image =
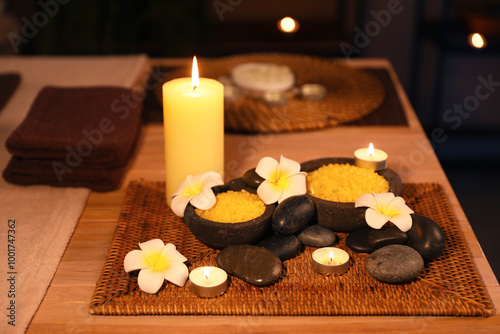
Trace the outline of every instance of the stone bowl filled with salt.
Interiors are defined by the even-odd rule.
[[[235,189],[234,182],[228,184],[212,188],[216,196],[216,204],[208,210],[200,210],[189,204],[184,213],[184,219],[188,227],[193,234],[199,241],[208,246],[217,249],[221,249],[230,245],[247,244],[252,244],[261,240],[270,229],[272,213],[274,213],[275,205],[265,205],[257,195],[244,189]]]
[[[355,208],[354,203],[359,196],[365,193],[393,192],[395,196],[401,196],[403,192],[403,183],[398,174],[387,168],[376,172],[371,170],[355,166],[354,159],[348,158],[322,158],[301,163],[301,170],[307,172],[307,195],[314,203],[316,207],[316,215],[317,223],[338,232],[350,232],[358,229],[367,226],[364,215],[366,208]]]

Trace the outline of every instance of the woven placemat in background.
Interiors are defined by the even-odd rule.
[[[372,112],[365,116],[356,120],[342,124],[346,126],[408,126],[408,122],[399,96],[396,90],[394,82],[390,75],[388,70],[384,68],[360,68],[365,71],[377,77],[383,85],[386,95],[384,100],[381,105]],[[144,124],[163,122],[163,109],[161,97],[158,95],[158,91],[148,91],[143,102],[143,111],[141,115]],[[170,66],[164,66],[159,64],[154,67],[161,73],[166,73],[165,78],[169,79],[172,72],[178,69]],[[148,85],[154,85],[157,81],[156,72],[154,72],[148,79]]]
[[[216,251],[202,244],[192,235],[182,219],[174,215],[165,203],[165,183],[141,180],[130,183],[114,237],[102,272],[89,305],[89,313],[97,315],[241,315],[306,316],[329,315],[476,316],[491,316],[494,312],[493,305],[472,261],[444,191],[440,185],[430,183],[406,184],[404,197],[409,205],[416,213],[432,218],[441,226],[446,238],[446,246],[442,255],[436,259],[427,263],[423,272],[411,283],[395,285],[381,283],[366,273],[364,266],[367,255],[353,252],[345,246],[346,233],[339,233],[341,241],[338,247],[348,250],[353,263],[344,275],[336,277],[321,276],[312,271],[310,259],[314,248],[308,247],[293,259],[285,261],[281,278],[274,284],[267,287],[254,287],[234,277],[229,277],[229,286],[225,294],[216,298],[199,298],[191,293],[188,286],[180,287],[167,283],[154,295],[144,293],[137,288],[137,273],[126,274],[123,269],[123,259],[130,250],[138,249],[138,243],[157,238],[175,244],[180,252],[188,258],[190,270],[203,265],[215,265]]]
[[[387,69],[379,68],[363,68],[361,69],[377,77],[384,86],[386,94],[385,98],[381,105],[372,112],[360,118],[340,125],[351,126],[408,126],[408,121],[399,95],[395,87],[395,83],[391,77],[389,72]]]
[[[375,110],[383,103],[386,93],[383,83],[374,75],[366,71],[348,66],[337,60],[301,55],[274,53],[260,53],[233,56],[214,59],[199,59],[200,76],[217,79],[224,75],[230,77],[233,67],[239,64],[249,62],[262,62],[288,66],[294,73],[297,87],[307,83],[316,83],[326,86],[328,93],[323,101],[310,101],[295,97],[291,98],[285,106],[270,106],[257,99],[246,97],[241,98],[234,102],[225,102],[225,129],[230,132],[249,133],[283,132],[311,130],[340,125],[361,119]],[[163,80],[167,81],[180,77],[191,77],[191,67],[171,71]],[[161,85],[156,90],[157,98],[161,100]]]

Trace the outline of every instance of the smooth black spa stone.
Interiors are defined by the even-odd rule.
[[[317,223],[338,232],[351,232],[361,228],[367,226],[364,216],[365,208],[354,208],[354,202],[345,203],[329,201],[318,198],[308,194],[306,195],[312,199],[316,207],[317,219]],[[307,172],[311,172],[319,168],[324,165],[333,164],[349,164],[354,165],[354,159],[350,158],[324,158],[305,162],[301,164],[301,170]],[[399,175],[390,169],[385,169],[377,172],[385,178],[389,183],[389,192],[393,192],[395,196],[401,196],[403,192],[403,183]]]
[[[237,277],[250,284],[257,286],[266,286],[275,282],[280,276],[282,269],[282,262],[274,253],[264,248],[253,245],[233,245],[222,249],[216,258],[217,265],[229,274]]]
[[[334,232],[327,228],[323,226],[315,224],[317,225],[312,225],[305,228],[299,233],[297,237],[303,244],[307,246],[318,247],[326,247],[335,245],[338,241],[338,237]]]
[[[238,178],[231,180],[224,185],[227,190],[231,190],[236,191],[244,190],[250,193],[256,194],[256,188],[251,187],[246,184],[243,180],[242,178]]]
[[[284,236],[278,235],[274,235],[258,243],[257,246],[265,248],[269,250],[279,257],[283,261],[292,258],[300,252],[302,245],[298,238],[293,235],[288,235]]]
[[[408,239],[407,233],[403,232],[396,226],[389,226],[385,225],[380,229],[373,229],[368,233],[367,238],[367,242],[370,247],[377,249],[388,245],[395,244],[405,244]]]
[[[262,183],[265,179],[260,176],[256,173],[255,168],[254,168],[245,172],[242,178],[243,182],[248,186],[255,189]]]
[[[360,253],[372,253],[375,249],[368,244],[367,239],[369,233],[374,230],[371,227],[367,226],[349,233],[346,239],[346,243],[349,248],[354,251]]]
[[[203,218],[196,213],[194,205],[188,204],[184,213],[184,220],[191,232],[199,241],[208,246],[213,248],[220,249],[230,245],[241,244],[253,244],[261,240],[270,229],[271,223],[271,218],[275,208],[275,204],[266,205],[265,212],[259,217],[244,222],[230,223],[220,223]],[[214,193],[216,194],[230,190],[239,191],[238,186],[230,187],[228,183],[222,186],[213,187]]]
[[[314,215],[315,211],[314,203],[306,196],[291,196],[282,201],[276,208],[272,216],[272,227],[275,232],[280,235],[289,235],[298,232],[311,221]]]
[[[443,252],[445,245],[445,237],[439,225],[431,219],[427,217],[413,214],[412,217],[412,228],[407,232],[408,236],[408,242],[405,244],[417,250],[425,260],[431,260],[438,257]]]
[[[424,261],[422,257],[417,251],[410,247],[405,245],[388,245],[375,251],[367,258],[365,267],[368,273],[374,278],[382,282],[396,284],[410,281],[417,277],[424,268]]]

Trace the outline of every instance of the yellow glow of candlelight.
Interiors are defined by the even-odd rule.
[[[210,272],[209,273],[209,269],[207,266],[205,269],[204,267],[203,275],[206,280],[210,279],[209,278]]]
[[[329,261],[331,264],[334,260],[334,255],[333,251],[330,251],[329,254]]]
[[[192,84],[193,90],[194,92],[199,85],[199,74],[197,61],[196,56],[193,57],[192,72]]]
[[[477,33],[476,33],[469,35],[469,44],[472,46],[476,48],[482,48],[486,46],[486,42],[484,38],[481,34]]]
[[[294,19],[290,17],[283,17],[278,23],[278,29],[283,32],[287,33],[291,33],[295,32],[299,29],[299,25],[297,21]]]
[[[368,149],[369,158],[370,157],[372,157],[374,153],[374,145],[371,143],[370,142]]]

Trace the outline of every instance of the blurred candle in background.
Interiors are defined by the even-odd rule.
[[[287,33],[293,33],[299,30],[299,22],[294,19],[290,17],[285,17],[280,20],[279,20],[277,25],[279,30],[282,32]]]
[[[486,46],[486,42],[484,38],[481,34],[477,33],[474,33],[469,35],[469,43],[471,46],[479,49],[484,47]]]

